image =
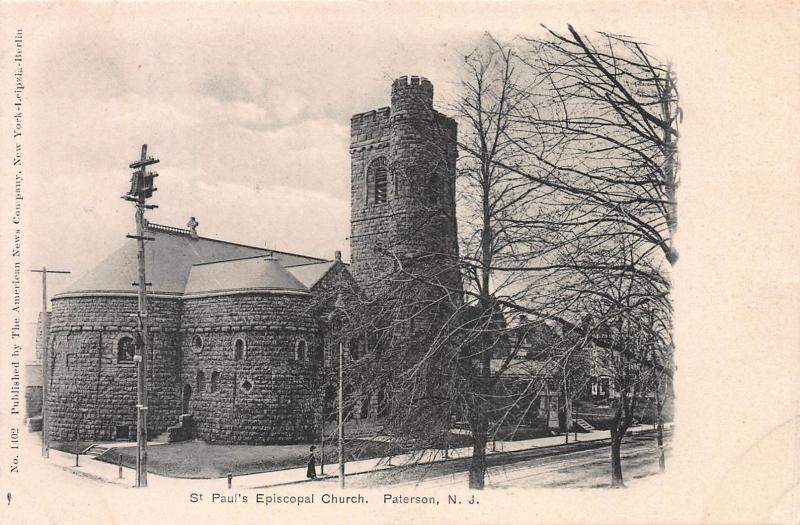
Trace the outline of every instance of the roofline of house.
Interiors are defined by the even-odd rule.
[[[128,297],[137,298],[138,292],[134,291],[110,290],[82,290],[80,291],[72,291],[59,293],[51,297],[51,300],[70,298],[91,297],[96,297],[100,296],[107,297]],[[184,294],[177,292],[150,292],[146,294],[148,298],[173,299],[178,299],[182,298]]]
[[[216,290],[210,291],[186,293],[181,299],[197,299],[202,298],[235,295],[263,294],[270,295],[297,295],[306,296],[311,294],[307,289],[305,290],[278,288],[245,288],[241,289]]]
[[[218,290],[203,292],[182,293],[172,292],[156,292],[147,294],[148,298],[169,299],[180,300],[229,295],[265,294],[306,295],[310,295],[310,290],[306,290],[277,288],[239,288],[241,289]],[[88,297],[116,297],[137,299],[137,293],[124,291],[79,291],[77,292],[65,292],[53,296],[51,300]]]

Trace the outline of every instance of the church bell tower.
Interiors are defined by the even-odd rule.
[[[351,274],[369,296],[390,285],[393,276],[397,276],[398,264],[416,264],[418,269],[425,265],[425,275],[458,289],[460,285],[457,271],[453,270],[458,251],[455,209],[456,144],[457,126],[454,120],[436,111],[433,106],[433,84],[423,77],[403,76],[393,82],[391,88],[391,106],[353,115],[351,119]]]

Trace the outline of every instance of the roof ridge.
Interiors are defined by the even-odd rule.
[[[324,260],[320,261],[314,262],[309,262],[293,264],[287,265],[283,267],[287,268],[293,268],[303,266],[317,265],[320,264],[333,263],[337,262],[334,260]]]
[[[147,221],[145,224],[145,228],[149,230],[153,231],[191,236],[191,232],[189,229],[185,229],[171,226],[158,224]]]
[[[216,261],[210,261],[195,263],[191,265],[192,267],[205,265],[218,264],[229,262],[233,262],[238,261],[250,259],[263,258],[269,256],[269,252],[265,252],[265,253],[254,255],[240,257],[228,259],[223,259]]]
[[[197,240],[203,240],[260,250],[266,253],[276,253],[309,259],[313,259],[319,262],[327,262],[330,260],[319,257],[274,249],[270,249],[252,245],[230,241],[201,236],[197,236]],[[188,229],[154,223],[147,221],[146,228],[152,231],[171,234],[182,235],[191,237],[191,231]]]

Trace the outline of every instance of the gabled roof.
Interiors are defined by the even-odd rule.
[[[261,256],[270,253],[282,265],[322,263],[324,259],[278,251],[202,237],[193,237],[188,230],[153,224],[149,224],[145,234],[156,240],[147,242],[145,262],[148,282],[153,284],[147,288],[150,293],[179,295],[184,293],[191,268],[197,264]],[[136,293],[136,287],[131,284],[138,280],[137,265],[137,240],[128,238],[123,245],[95,267],[77,280],[60,295],[76,293]]]
[[[257,256],[241,259],[210,263],[199,264],[192,267],[185,290],[186,295],[247,291],[307,292],[308,288],[291,274],[272,256]]]
[[[330,270],[336,263],[336,261],[326,261],[324,262],[287,266],[286,269],[309,289],[313,288]]]

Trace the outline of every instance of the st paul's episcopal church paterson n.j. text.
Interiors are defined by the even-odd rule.
[[[148,223],[146,256],[150,341],[145,382],[148,393],[148,436],[190,434],[212,443],[268,444],[310,441],[319,435],[321,409],[332,405],[334,388],[323,379],[338,368],[339,338],[332,322],[343,293],[369,294],[384,283],[394,264],[379,247],[390,243],[395,254],[417,250],[453,257],[457,254],[455,207],[456,122],[433,108],[433,84],[421,77],[400,77],[391,85],[391,106],[354,115],[351,120],[351,264],[344,264],[339,253],[329,260],[201,237],[193,219],[185,229]],[[136,426],[137,373],[133,355],[137,336],[137,245],[132,239],[64,291],[52,297],[48,344],[49,386],[48,405],[50,438],[56,441],[133,439]],[[372,391],[353,413],[352,418],[375,419],[385,410],[386,391]],[[357,359],[355,343],[350,342],[346,358]],[[421,191],[428,192],[422,207],[416,205]],[[417,316],[417,325],[425,324],[424,316]]]

